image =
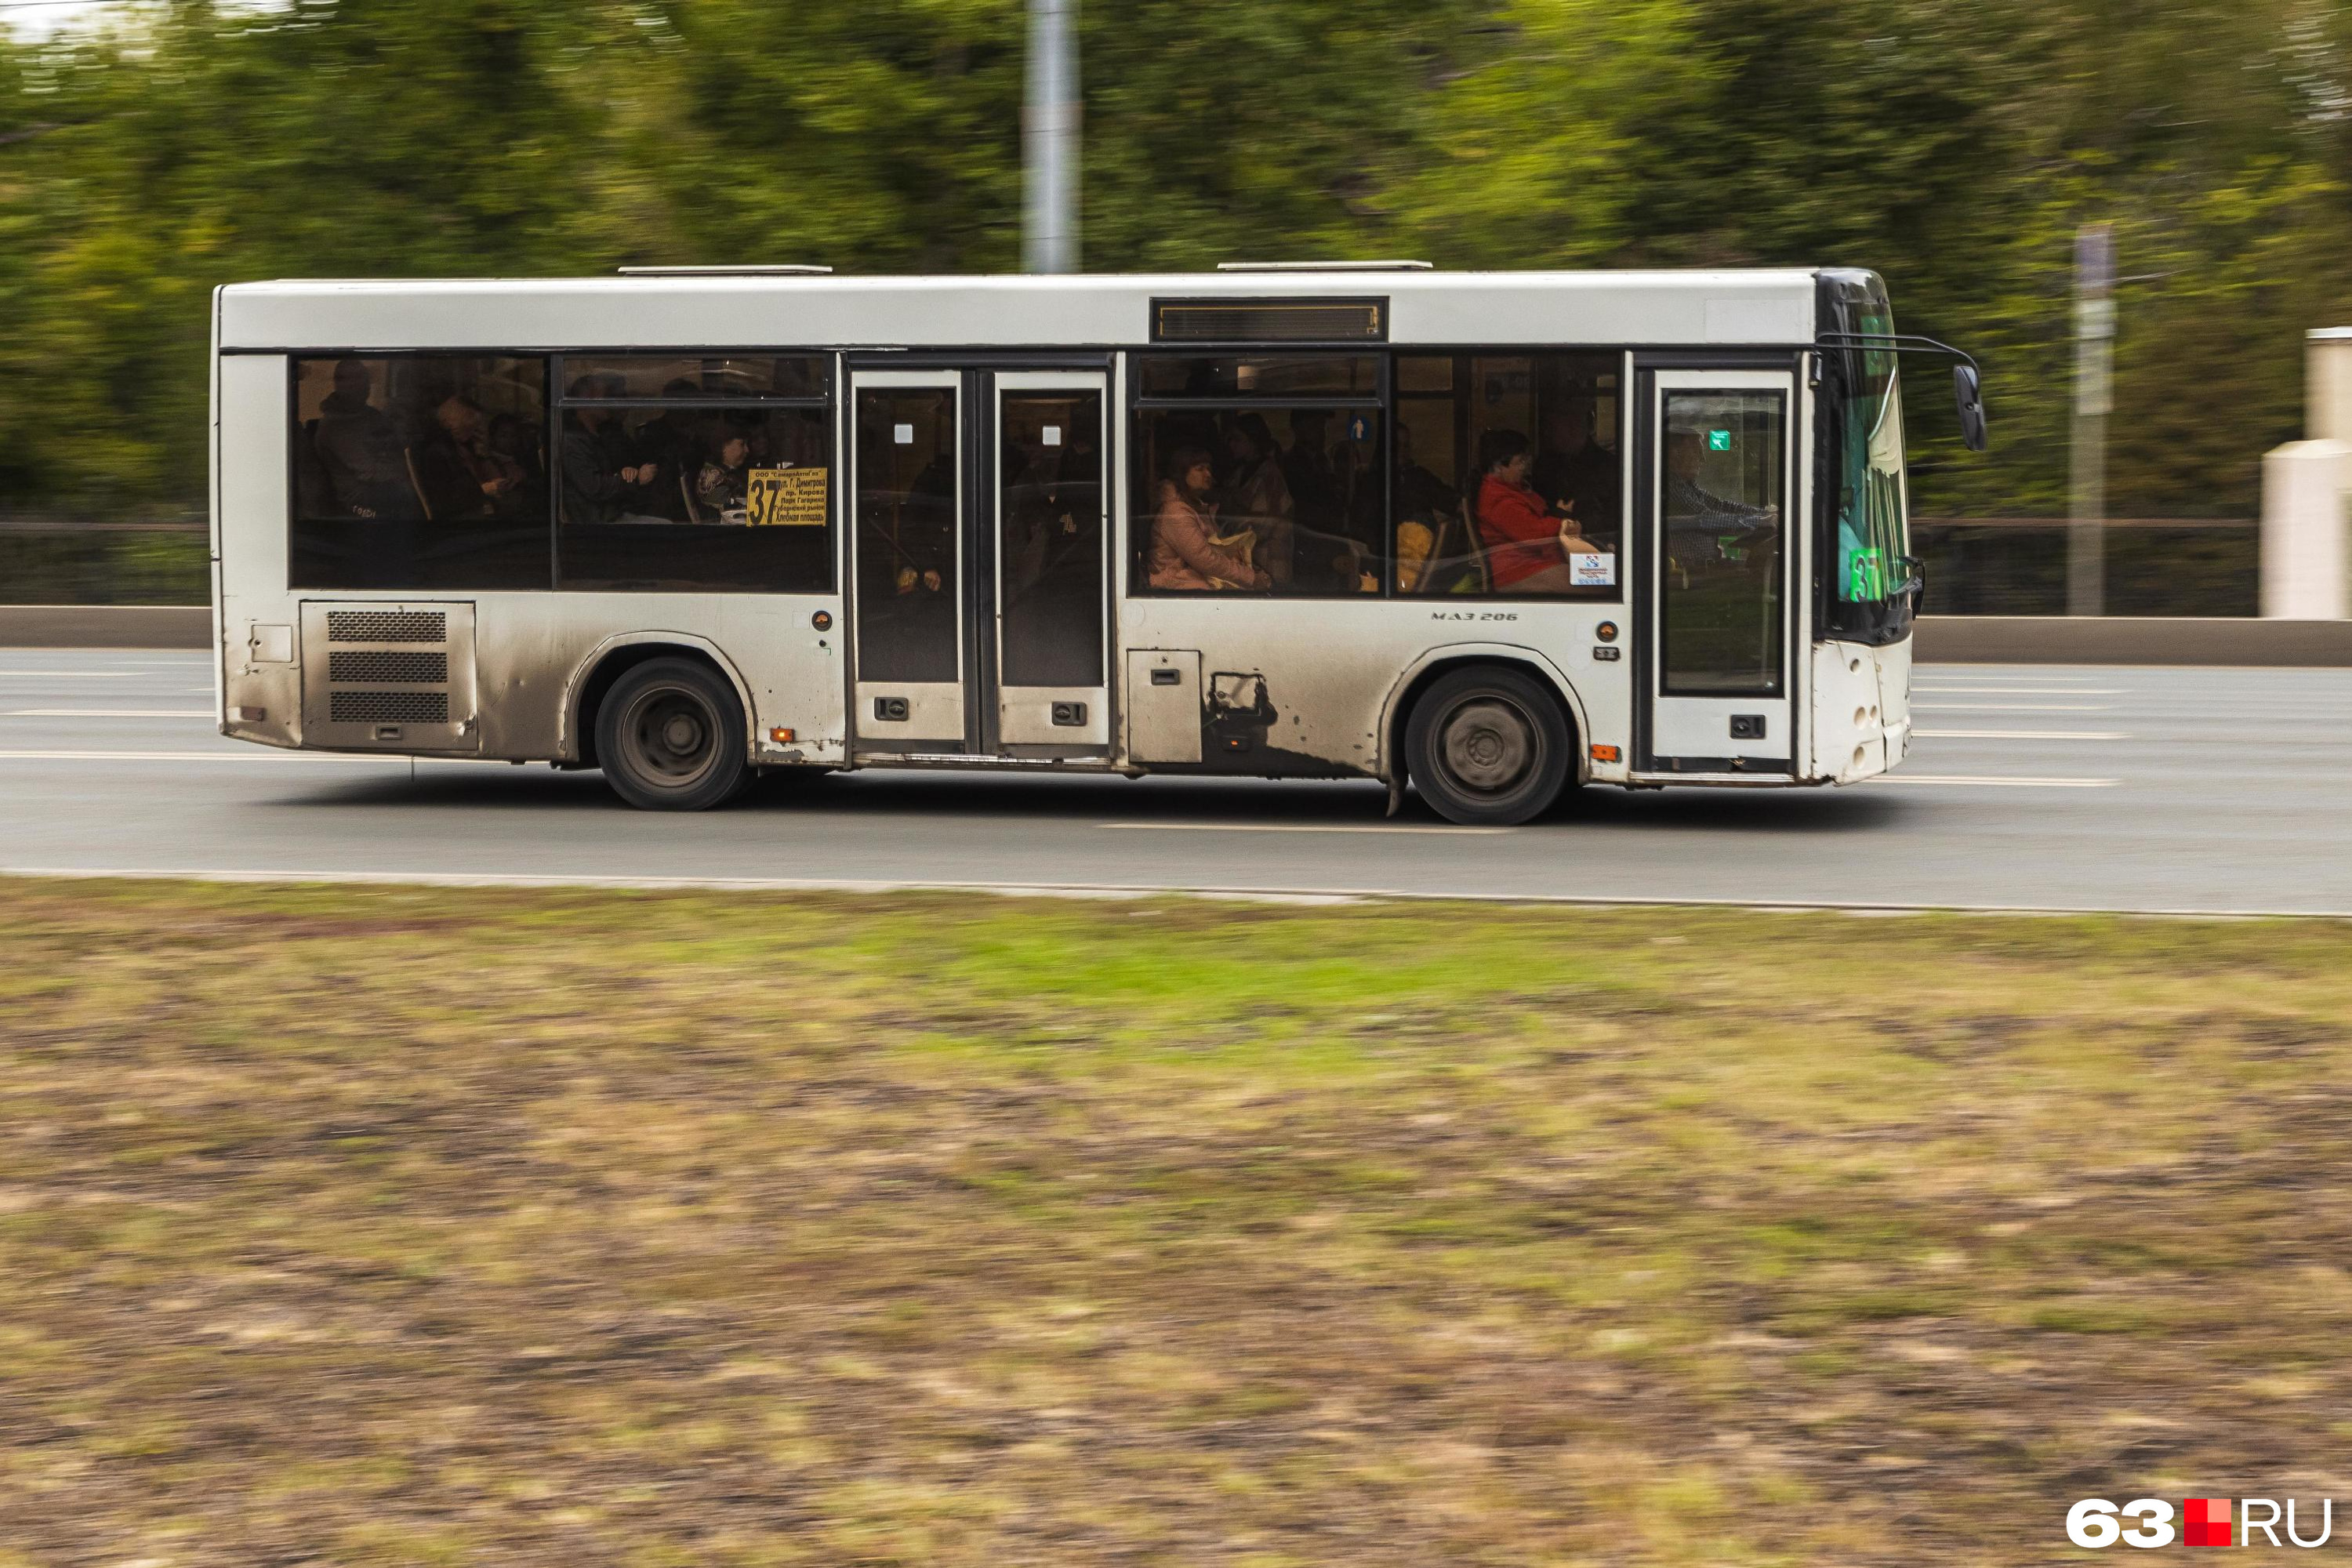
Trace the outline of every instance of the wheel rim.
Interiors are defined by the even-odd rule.
[[[1448,716],[1440,732],[1440,756],[1452,780],[1470,794],[1491,796],[1507,793],[1537,771],[1543,749],[1538,728],[1519,707],[1497,697],[1483,695],[1460,704]]]
[[[624,717],[621,731],[629,742],[635,769],[650,782],[667,789],[688,789],[712,773],[719,759],[719,727],[708,705],[695,693],[677,688],[656,688],[635,697]]]

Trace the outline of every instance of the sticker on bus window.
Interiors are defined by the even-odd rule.
[[[1576,586],[1610,587],[1616,585],[1616,558],[1614,553],[1575,550],[1568,554],[1572,584]]]
[[[796,468],[751,469],[749,474],[746,521],[752,526],[825,526],[829,469],[814,467]]]
[[[914,444],[914,427],[912,424],[902,423],[894,425],[894,443],[902,446],[909,446]]]
[[[1728,452],[1731,448],[1731,433],[1728,428],[1710,429],[1707,433],[1707,444],[1709,451],[1719,452]]]
[[[1059,426],[1049,425],[1043,426],[1042,437],[1042,445],[1048,447],[1057,447],[1063,445],[1062,429]]]

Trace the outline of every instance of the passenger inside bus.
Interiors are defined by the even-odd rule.
[[[1498,428],[1485,432],[1480,446],[1482,477],[1475,503],[1477,530],[1486,547],[1487,568],[1494,589],[1527,594],[1566,593],[1576,587],[1567,558],[1570,552],[1594,549],[1580,536],[1574,517],[1556,509],[1528,483],[1533,459],[1527,437],[1517,431]]]
[[[1302,408],[1289,413],[1292,444],[1280,457],[1281,474],[1291,500],[1291,514],[1300,531],[1328,535],[1339,531],[1345,503],[1340,470],[1327,442],[1328,416],[1322,409]],[[1263,416],[1250,415],[1244,417],[1256,419],[1263,428]]]
[[[416,484],[429,517],[436,522],[511,515],[527,477],[520,464],[494,451],[488,444],[487,418],[481,407],[471,399],[452,391],[435,406],[433,429],[412,451]]]
[[[1223,510],[1226,528],[1252,531],[1256,542],[1252,563],[1268,575],[1276,589],[1290,585],[1294,571],[1296,502],[1274,437],[1264,416],[1252,410],[1229,418],[1224,437],[1231,474]]]
[[[710,439],[704,416],[691,409],[664,408],[635,429],[630,445],[640,467],[649,462],[656,468],[656,480],[647,488],[643,502],[647,510],[673,521],[718,522],[717,515],[698,516],[689,491],[705,460]],[[694,398],[702,395],[696,381],[679,376],[669,381],[662,389],[664,398]]]
[[[373,404],[373,377],[367,363],[355,356],[337,360],[332,374],[333,391],[323,400],[312,440],[336,510],[341,515],[361,518],[404,518],[417,515],[417,500],[408,475],[398,427],[392,416]]]
[[[700,467],[694,483],[697,521],[713,523],[740,521],[749,504],[750,477],[753,448],[748,434],[738,426],[715,432],[716,451]]]
[[[1247,532],[1222,537],[1217,531],[1218,506],[1212,495],[1215,481],[1209,454],[1199,447],[1180,447],[1173,453],[1158,490],[1147,563],[1148,581],[1152,588],[1164,590],[1269,589],[1275,584],[1270,574],[1254,563],[1252,554],[1256,537]]]
[[[1544,422],[1544,443],[1529,474],[1529,486],[1555,508],[1576,519],[1579,532],[1602,549],[1613,549],[1622,489],[1618,455],[1596,438],[1591,402],[1581,397],[1566,402],[1549,413]]]
[[[562,450],[564,519],[574,523],[608,522],[641,516],[651,500],[648,493],[663,473],[658,460],[639,460],[635,455],[617,410],[591,404],[565,410]],[[578,398],[615,395],[625,388],[611,384],[619,378],[583,376],[571,384],[569,396]]]
[[[1397,518],[1396,542],[1398,579],[1401,592],[1412,593],[1423,590],[1433,557],[1461,543],[1458,538],[1447,541],[1456,531],[1460,501],[1454,487],[1415,460],[1412,428],[1400,418],[1394,428],[1396,464],[1393,502]]]

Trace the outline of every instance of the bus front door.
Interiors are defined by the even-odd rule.
[[[1635,771],[1664,775],[1787,774],[1795,757],[1792,641],[1798,543],[1794,376],[1780,371],[1655,369],[1643,374],[1645,564],[1641,593],[1647,626],[1640,642],[1648,718]]]
[[[853,747],[862,756],[1107,757],[1109,748],[1105,462],[1107,379],[1102,372],[951,369],[853,371]]]

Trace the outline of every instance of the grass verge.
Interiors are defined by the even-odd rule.
[[[0,943],[0,1563],[663,1564],[2023,1563],[2059,1557],[2074,1498],[2326,1493],[2347,1425],[2352,931],[2328,924],[1239,905],[17,883]]]

